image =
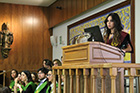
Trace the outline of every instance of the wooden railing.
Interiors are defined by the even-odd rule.
[[[3,86],[7,85],[6,84],[6,73],[10,72],[10,70],[6,71],[7,70],[2,70],[4,71],[0,73],[0,75],[3,75]]]
[[[62,93],[61,86],[62,88],[61,83],[62,82],[61,77],[63,74],[64,80],[63,93],[124,93],[124,84],[122,80],[121,82],[122,78],[124,80],[124,73],[121,73],[126,69],[128,70],[129,84],[129,93],[134,93],[133,81],[135,76],[137,76],[136,73],[136,69],[140,68],[140,64],[126,63],[106,63],[102,64],[84,65],[67,65],[55,67],[53,67],[53,71],[54,87],[53,93],[56,93],[56,75],[58,75],[58,93]],[[120,76],[121,78],[119,78]],[[119,85],[118,83],[119,81]],[[108,78],[110,79],[107,79]]]

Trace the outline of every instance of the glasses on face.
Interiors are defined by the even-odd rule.
[[[47,74],[48,77],[52,76],[52,74]]]
[[[39,74],[38,72],[38,76],[40,74],[44,74],[41,72]]]

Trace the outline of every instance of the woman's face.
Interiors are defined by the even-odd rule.
[[[46,74],[41,71],[39,71],[38,73],[38,77],[40,80],[44,80],[42,79],[46,78]]]
[[[47,75],[48,80],[51,82],[53,81],[53,78],[52,71],[49,71]]]
[[[54,66],[58,66],[58,65],[57,61],[54,61]]]
[[[64,75],[61,76],[62,82],[64,82]]]
[[[13,70],[11,72],[11,77],[15,79],[16,77],[16,72],[17,71]]]
[[[25,82],[26,80],[27,82],[27,77],[25,73],[23,71],[21,74],[21,81]]]
[[[35,81],[35,77],[36,78],[34,74],[31,74],[32,80]]]
[[[111,29],[109,30],[114,29],[114,23],[112,19],[112,16],[109,16],[107,20],[107,25],[108,29]]]
[[[45,67],[46,61],[43,61],[43,67]]]
[[[18,81],[22,80],[21,79],[21,74],[18,74]]]

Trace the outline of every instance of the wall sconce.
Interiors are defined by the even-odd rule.
[[[53,46],[57,46],[57,37],[54,36],[50,36],[51,45]]]

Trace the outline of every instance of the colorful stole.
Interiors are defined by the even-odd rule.
[[[33,82],[29,82],[24,88],[22,85],[23,90],[26,91],[26,90],[29,86],[30,85],[31,85],[33,90],[35,90],[35,88],[36,88],[34,83]]]
[[[48,87],[46,91],[46,93],[49,93],[49,89],[52,88],[50,92],[51,93],[53,90],[53,88],[49,86]],[[58,83],[56,83],[56,88],[58,88]]]
[[[15,83],[14,80],[11,80],[11,82],[9,88],[12,89],[13,88]]]
[[[120,41],[121,43],[119,44],[113,43],[112,40],[113,39],[112,37],[109,41],[109,39],[107,40],[107,44],[117,47],[121,47],[119,46],[121,45],[127,35],[127,33],[123,31],[121,33]]]
[[[14,91],[14,89],[15,81],[13,80],[11,80],[11,82],[9,86],[9,88],[12,90],[10,91]],[[16,90],[19,91],[19,88]]]
[[[47,81],[45,81],[37,90],[36,89],[34,93],[38,93],[47,85]]]

